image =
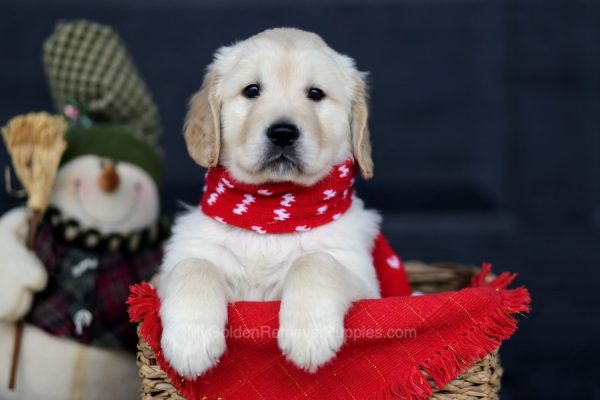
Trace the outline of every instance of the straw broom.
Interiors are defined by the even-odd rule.
[[[65,135],[67,124],[64,118],[53,116],[44,112],[32,113],[12,118],[2,130],[2,135],[8,151],[11,157],[15,173],[28,194],[27,208],[31,211],[26,245],[31,250],[33,246],[38,226],[47,208],[55,176],[63,153],[66,147]],[[9,388],[14,390],[23,329],[23,321],[19,320],[16,325],[15,337],[9,381]]]

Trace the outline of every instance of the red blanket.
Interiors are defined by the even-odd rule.
[[[142,323],[139,334],[154,349],[158,361],[182,395],[189,399],[242,399],[246,400],[289,399],[426,399],[431,395],[431,389],[421,371],[426,371],[434,380],[438,387],[442,387],[475,362],[499,347],[501,341],[508,338],[516,330],[515,314],[529,311],[530,296],[526,288],[506,289],[515,276],[505,273],[486,285],[484,279],[491,269],[485,264],[482,273],[475,278],[469,288],[440,294],[412,297],[390,297],[378,300],[363,300],[356,303],[345,319],[346,342],[334,360],[311,375],[298,369],[283,357],[276,343],[279,302],[238,302],[229,306],[227,350],[217,367],[195,381],[185,380],[176,374],[164,358],[160,348],[162,327],[159,315],[160,301],[154,289],[147,282],[134,286],[128,302],[131,321]]]

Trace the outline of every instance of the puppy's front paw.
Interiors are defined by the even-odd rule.
[[[223,328],[216,325],[209,326],[197,323],[172,323],[165,326],[161,341],[161,345],[165,356],[169,363],[179,374],[188,378],[193,379],[199,376],[218,363],[219,359],[226,349],[225,340]]]
[[[344,336],[343,319],[334,323],[331,319],[321,318],[295,316],[282,314],[280,320],[280,328],[278,332],[278,343],[279,347],[287,358],[298,367],[307,371],[313,373],[321,366],[333,358],[344,342]]]

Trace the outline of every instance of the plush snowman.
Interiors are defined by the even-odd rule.
[[[26,248],[25,239],[28,223],[28,214],[24,207],[10,210],[0,218],[0,399],[87,399],[132,399],[139,396],[139,381],[135,360],[136,328],[129,323],[125,303],[131,284],[152,278],[162,258],[162,244],[168,233],[168,224],[160,217],[159,184],[163,161],[153,141],[158,133],[158,121],[154,105],[117,36],[107,27],[83,21],[61,23],[44,46],[44,61],[56,105],[71,121],[72,125],[67,134],[67,146],[53,186],[49,208],[40,224],[32,251]],[[25,320],[16,376],[16,390],[7,390],[15,332],[15,321]]]

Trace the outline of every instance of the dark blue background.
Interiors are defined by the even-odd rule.
[[[168,165],[163,204],[166,211],[173,214],[179,201],[196,202],[201,190],[202,171],[187,157],[180,133],[188,97],[200,86],[204,68],[216,48],[270,27],[295,26],[320,33],[334,48],[355,58],[361,70],[371,71],[372,127],[376,175],[372,182],[359,182],[360,195],[385,214],[384,231],[405,259],[446,260],[477,264],[484,260],[493,262],[498,270],[517,271],[534,296],[534,311],[501,352],[506,369],[503,394],[504,399],[560,399],[599,398],[600,321],[598,317],[600,277],[600,1],[451,0],[303,1],[292,2],[227,0],[202,2],[189,0],[81,1],[72,0],[46,1],[0,1],[0,122],[14,115],[33,110],[52,109],[40,59],[41,44],[58,19],[83,17],[114,25],[129,47],[158,104],[163,120],[164,134],[161,139]],[[0,197],[2,211],[17,204],[7,194]],[[9,163],[3,151],[0,164]]]

